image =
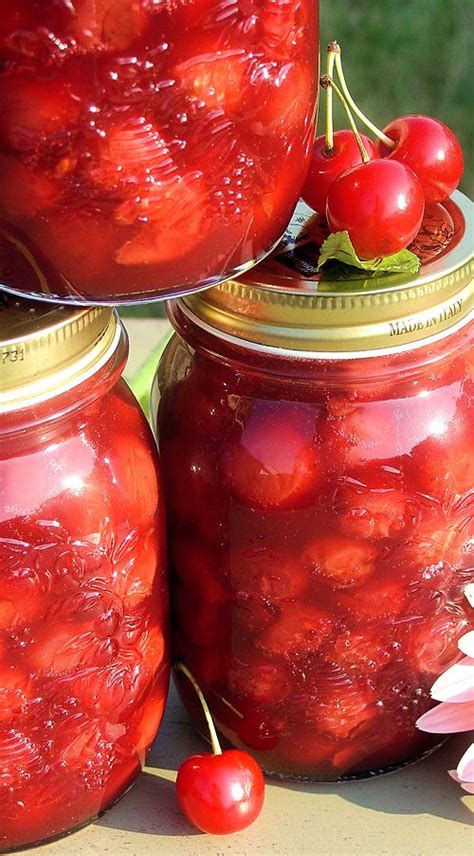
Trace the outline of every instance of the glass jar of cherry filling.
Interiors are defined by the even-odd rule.
[[[201,684],[221,733],[235,746],[248,748],[269,773],[313,780],[341,780],[387,772],[423,756],[438,740],[415,729],[416,719],[431,706],[429,691],[436,677],[458,658],[457,640],[474,622],[464,590],[473,577],[473,513],[474,461],[472,277],[465,198],[457,194],[454,201],[429,209],[415,247],[424,261],[418,277],[359,278],[349,268],[316,275],[317,254],[325,226],[304,206],[299,207],[283,243],[268,260],[241,279],[169,304],[169,315],[176,331],[159,366],[154,393],[168,510],[175,650]],[[178,675],[180,691],[196,722],[201,723],[194,698]]]
[[[318,84],[319,0],[111,0],[73,0],[44,4],[33,0],[0,0],[0,283],[15,292],[76,302],[99,303],[133,302],[190,292],[240,273],[268,253],[286,229],[307,173],[314,134]]]
[[[109,309],[72,310],[3,296],[0,313],[0,851],[37,843],[63,834],[97,817],[127,790],[139,772],[161,721],[168,689],[167,600],[164,549],[164,521],[156,450],[148,425],[121,375],[127,352],[126,338],[115,314]]]

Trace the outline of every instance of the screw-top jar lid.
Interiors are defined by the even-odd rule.
[[[38,402],[71,388],[96,372],[111,357],[124,334],[113,309],[106,307],[73,309],[62,306],[26,300],[2,293],[0,297],[0,413]]]
[[[170,305],[171,316],[177,307],[195,323],[232,342],[267,351],[290,352],[300,356],[316,356],[320,358],[365,356],[415,347],[429,338],[440,337],[467,321],[473,309],[473,220],[472,203],[457,191],[449,201],[428,208],[421,229],[411,248],[419,255],[423,263],[418,274],[371,274],[344,266],[317,272],[319,248],[327,233],[325,221],[300,201],[283,240],[267,259],[237,280],[230,280],[204,292],[187,296]]]

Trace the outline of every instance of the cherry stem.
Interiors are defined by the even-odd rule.
[[[209,731],[213,752],[216,755],[222,755],[222,751],[215,727],[208,705],[200,687],[193,675],[182,662],[176,662],[175,665],[176,670],[181,671],[188,679],[191,683],[201,703]]]
[[[334,148],[334,134],[333,111],[333,90],[329,85],[326,90],[326,118],[325,149],[327,153],[332,152]],[[335,53],[331,46],[332,42],[328,47],[327,52],[327,76],[332,80],[334,75]]]
[[[335,59],[335,65],[342,91],[347,102],[350,107],[358,117],[365,125],[387,148],[391,149],[395,148],[396,143],[368,119],[368,118],[357,105],[351,95],[344,76],[342,64],[341,50],[338,43],[332,42]],[[335,49],[337,46],[337,52]]]
[[[320,83],[323,88],[332,88],[340,100],[346,112],[350,124],[358,145],[362,160],[365,163],[369,162],[371,159],[364,144],[346,100],[340,89],[331,78],[326,75],[321,78]]]

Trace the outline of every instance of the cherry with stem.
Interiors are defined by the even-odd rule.
[[[412,170],[420,180],[423,190],[426,204],[442,202],[451,195],[458,185],[463,174],[464,162],[462,148],[454,133],[442,122],[432,117],[420,115],[409,115],[398,118],[389,123],[383,131],[370,121],[358,106],[352,97],[346,82],[342,65],[341,49],[335,41],[329,47],[334,53],[334,64],[344,97],[352,110],[378,140],[378,151],[383,158],[399,161]]]
[[[206,700],[198,683],[184,663],[178,661],[175,665],[176,670],[183,673],[192,685],[200,701],[209,731],[213,754],[200,754],[189,757],[179,768],[176,783],[177,798],[181,808],[186,816],[197,828],[206,833],[222,835],[238,831],[250,825],[260,814],[264,802],[265,784],[262,772],[255,760],[246,752],[234,749],[222,751],[215,726]]]
[[[367,260],[386,257],[396,253],[408,246],[420,228],[425,206],[423,191],[419,180],[412,170],[402,163],[385,159],[371,159],[362,141],[346,98],[335,82],[326,75],[321,80],[321,85],[333,89],[343,105],[360,151],[361,162],[339,175],[330,185],[326,203],[326,216],[331,233],[347,232],[355,251],[361,260]]]
[[[316,138],[308,174],[302,193],[303,198],[307,204],[320,213],[324,214],[329,188],[337,176],[361,161],[361,149],[352,129],[342,129],[334,132],[333,103],[333,86],[322,84],[326,91],[326,112],[325,135],[321,135]],[[328,45],[326,75],[320,80],[333,80],[335,60],[334,42]],[[366,153],[372,158],[381,158],[378,150],[368,137],[359,135]]]

